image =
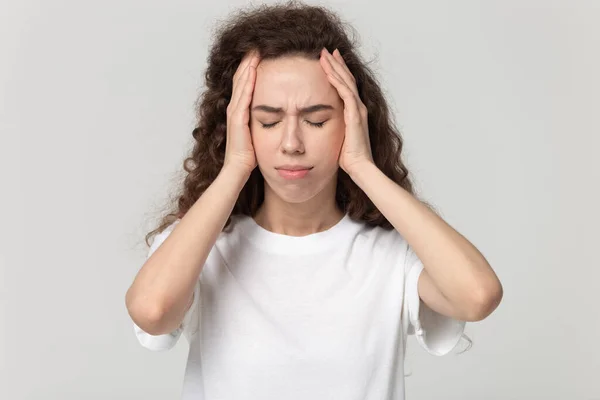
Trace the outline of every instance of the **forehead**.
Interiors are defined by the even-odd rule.
[[[317,103],[328,102],[333,105],[338,98],[337,91],[329,82],[325,73],[318,60],[310,60],[300,56],[290,56],[274,59],[264,60],[258,65],[255,86],[253,96],[253,104],[266,104],[287,109],[288,107],[299,108]]]

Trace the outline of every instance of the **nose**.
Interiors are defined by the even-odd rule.
[[[283,134],[281,145],[281,149],[283,153],[288,154],[303,154],[305,150],[301,135],[301,133],[297,123],[291,122],[286,128]]]

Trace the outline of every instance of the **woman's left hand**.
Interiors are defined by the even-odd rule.
[[[344,103],[344,119],[346,127],[344,139],[339,158],[339,164],[342,169],[351,176],[354,170],[365,163],[373,163],[373,160],[369,137],[368,124],[368,112],[366,107],[359,96],[355,78],[346,65],[340,53],[337,49],[331,55],[326,48],[321,51],[320,62],[330,82],[337,90],[339,95]]]

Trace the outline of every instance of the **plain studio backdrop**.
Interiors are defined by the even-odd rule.
[[[469,352],[439,358],[426,354],[411,336],[408,353],[407,399],[509,399],[600,400],[600,278],[598,258],[600,187],[599,137],[600,133],[600,1],[429,1],[409,2],[342,0],[325,3],[356,27],[361,39],[361,52],[377,73],[405,140],[405,156],[419,193],[439,210],[444,219],[481,249],[504,283],[504,299],[497,311],[484,321],[468,324],[466,332],[475,343]],[[2,3],[0,11],[0,124],[1,218],[0,240],[1,364],[0,399],[177,399],[180,393],[188,346],[183,338],[171,352],[153,353],[139,346],[123,301],[125,293],[146,257],[144,234],[150,230],[180,176],[181,164],[191,144],[195,100],[201,88],[213,26],[247,1],[163,1],[113,0],[100,2],[22,0]]]

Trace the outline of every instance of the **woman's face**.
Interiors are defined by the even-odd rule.
[[[286,202],[295,203],[305,202],[319,193],[329,184],[334,184],[337,177],[339,153],[343,142],[345,129],[343,103],[336,90],[330,83],[318,60],[311,60],[295,56],[261,61],[258,67],[253,97],[250,108],[250,128],[258,166],[264,177],[267,190],[270,189]],[[290,171],[295,168],[308,168],[300,171]]]

